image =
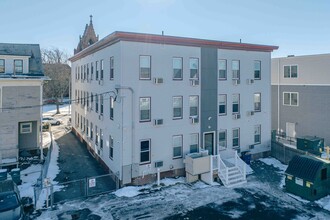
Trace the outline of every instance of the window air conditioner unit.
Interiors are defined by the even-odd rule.
[[[163,161],[156,161],[155,164],[155,168],[158,168],[163,167]]]
[[[254,79],[247,79],[247,84],[249,84],[249,85],[254,83]]]
[[[233,79],[233,85],[235,85],[235,86],[240,84],[240,80],[238,79]]]
[[[99,80],[99,85],[103,85],[103,80]]]
[[[191,117],[190,119],[192,124],[197,124],[199,122],[198,117]]]
[[[250,149],[254,149],[254,145],[249,145],[249,149],[252,150]]]
[[[154,125],[163,125],[163,119],[155,119],[154,121]]]
[[[99,120],[101,120],[102,122],[103,118],[103,114],[100,114],[99,116]]]
[[[247,111],[247,115],[249,116],[253,116],[254,115],[254,111]]]
[[[241,118],[241,115],[239,114],[233,114],[233,119],[236,120]]]
[[[199,80],[197,79],[190,79],[190,82],[191,86],[198,86],[199,84]]]
[[[163,82],[163,78],[154,78],[153,80],[154,84],[162,84]]]

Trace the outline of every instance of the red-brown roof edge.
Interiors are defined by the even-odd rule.
[[[189,46],[204,47],[213,47],[221,49],[243,50],[252,51],[271,52],[274,50],[278,49],[278,46],[274,46],[254,44],[241,43],[221,41],[209,40],[192,38],[171,36],[165,35],[146,34],[142,33],[122,32],[113,32],[113,33],[78,53],[69,59],[71,61],[75,61],[91,53],[102,49],[119,41],[128,41],[149,43],[153,43],[175,45]]]

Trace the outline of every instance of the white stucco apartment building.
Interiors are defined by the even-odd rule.
[[[143,184],[153,179],[158,167],[160,167],[161,177],[184,175],[184,159],[186,154],[204,149],[208,150],[209,154],[217,154],[225,149],[249,150],[254,156],[261,156],[270,150],[271,132],[271,83],[270,72],[271,52],[278,47],[271,46],[226,42],[169,36],[121,32],[115,32],[76,53],[71,59],[72,65],[72,92],[75,102],[72,106],[72,118],[73,130],[100,162],[116,175],[122,184]]]

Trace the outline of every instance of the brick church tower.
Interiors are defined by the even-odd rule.
[[[80,34],[79,38],[79,42],[77,48],[78,49],[74,49],[74,54],[76,54],[86,48],[93,44],[99,40],[99,36],[96,36],[93,26],[92,19],[92,17],[94,16],[90,15],[90,21],[89,26],[87,23],[85,29],[85,30],[82,37]]]

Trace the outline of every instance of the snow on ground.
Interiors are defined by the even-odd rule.
[[[320,199],[321,200],[316,201],[317,205],[318,204],[323,208],[329,211],[330,211],[330,195],[329,195],[325,197]]]
[[[52,115],[56,113],[56,105],[54,104],[50,104],[48,105],[43,105],[43,114]],[[69,104],[64,104],[59,106],[61,114],[68,114],[70,109],[69,110],[70,106]]]
[[[43,143],[43,148],[49,148],[51,143],[51,136],[50,132],[43,132],[42,135],[43,135],[42,139]]]
[[[22,184],[18,186],[20,193],[21,197],[27,197],[34,198],[34,191],[33,186],[37,183],[37,179],[39,178],[41,173],[42,165],[40,164],[34,165],[34,164],[28,167],[28,168],[21,171],[21,176]]]
[[[266,158],[260,158],[259,160],[268,165],[271,165],[279,169],[280,169],[281,173],[284,173],[288,166],[288,165],[283,164],[279,161],[276,159],[272,157],[268,157]]]
[[[54,140],[53,145],[53,149],[52,153],[51,158],[48,169],[47,176],[52,184],[57,185],[55,186],[54,187],[54,192],[59,191],[62,189],[56,184],[59,182],[54,181],[57,175],[60,171],[57,160],[58,160],[59,154],[59,147],[58,145]],[[39,209],[43,207],[45,203],[47,196],[48,193],[49,195],[49,190],[48,192],[46,191],[50,189],[45,188],[47,189],[43,189],[40,194],[39,199],[37,202],[37,207],[35,208]]]

